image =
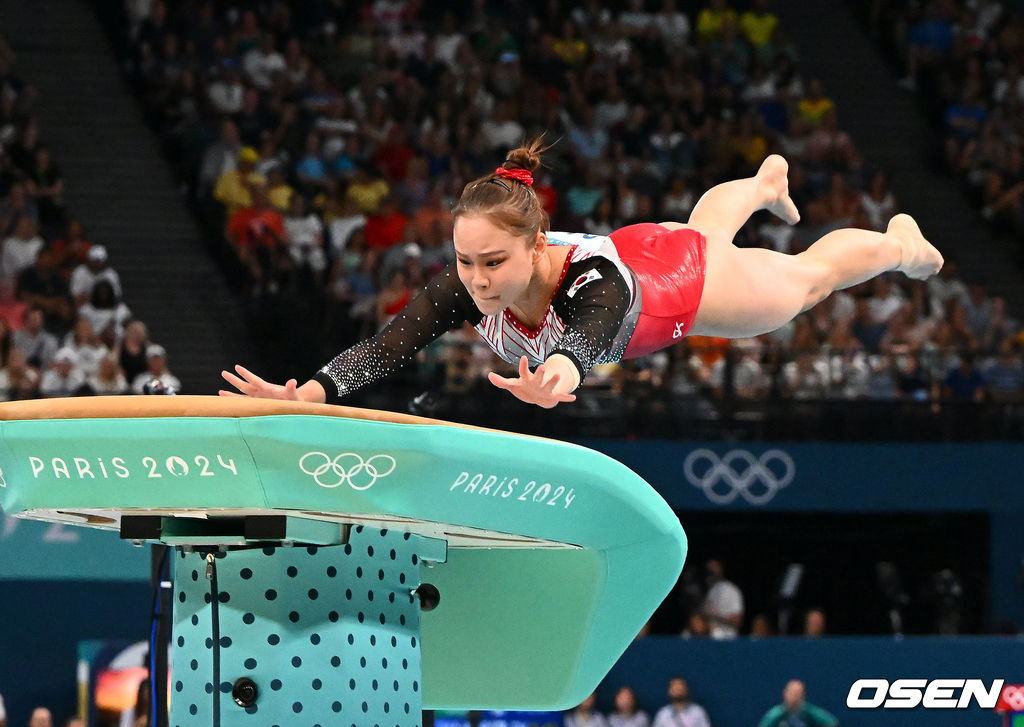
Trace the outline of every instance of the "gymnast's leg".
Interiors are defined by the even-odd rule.
[[[916,223],[909,215],[901,214],[892,218],[885,233],[849,228],[828,233],[799,255],[788,255],[760,248],[740,249],[719,239],[714,246],[709,238],[704,290],[691,333],[727,337],[748,337],[774,330],[827,297],[831,292],[856,285],[888,270],[898,270],[913,278],[923,279],[937,272],[944,261],[938,251],[925,240]]]
[[[707,238],[707,270],[702,298],[691,334],[731,337],[746,337],[774,330],[827,297],[831,292],[858,284],[888,270],[898,270],[913,278],[923,279],[937,272],[944,261],[938,251],[926,241],[912,217],[897,214],[890,222],[886,234],[851,228],[830,232],[797,256],[761,249],[740,249],[732,245],[733,237],[753,212],[764,208],[793,225],[800,216],[788,193],[788,165],[780,155],[769,156],[763,163],[755,177],[720,184],[703,194],[685,226],[699,230]],[[684,227],[677,223],[662,223],[669,227]]]

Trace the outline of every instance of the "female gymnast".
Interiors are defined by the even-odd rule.
[[[519,365],[518,377],[505,378],[491,371],[489,381],[524,401],[547,408],[576,399],[572,394],[592,365],[647,355],[692,334],[733,338],[749,337],[772,331],[823,300],[834,290],[850,287],[891,269],[922,280],[938,272],[944,260],[907,214],[893,216],[885,233],[849,228],[830,232],[797,256],[732,245],[735,234],[754,211],[766,209],[792,225],[800,216],[788,193],[788,163],[777,154],[766,158],[755,176],[714,186],[701,197],[686,224],[672,222],[635,224],[615,231],[609,237],[548,231],[548,218],[532,188],[532,173],[540,164],[540,140],[511,151],[501,168],[467,185],[453,211],[456,262],[438,274],[380,333],[342,352],[300,387],[294,378],[283,385],[270,384],[241,366],[221,375],[242,394],[221,390],[221,395],[332,402],[406,364],[424,345],[468,320],[502,359]]]

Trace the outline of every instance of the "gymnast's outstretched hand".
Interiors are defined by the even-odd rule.
[[[320,383],[313,380],[299,387],[295,379],[289,379],[284,386],[270,383],[240,365],[236,365],[235,369],[239,375],[234,374],[228,371],[222,371],[222,377],[241,393],[223,390],[218,391],[221,396],[266,398],[287,400],[308,401],[323,403],[327,397]]]
[[[564,383],[571,378],[563,372],[557,372],[557,362],[550,368],[545,364],[541,364],[534,372],[530,372],[527,359],[524,355],[520,360],[519,369],[519,377],[505,378],[493,372],[488,373],[488,378],[492,384],[511,393],[524,402],[551,409],[559,403],[575,401],[576,396],[566,390],[572,388],[572,383]]]

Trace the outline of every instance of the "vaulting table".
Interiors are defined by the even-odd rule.
[[[686,554],[686,536],[669,506],[636,473],[600,453],[572,444],[384,412],[296,402],[191,396],[59,399],[0,404],[0,504],[8,515],[118,531],[123,539],[174,545],[174,603],[170,725],[177,727],[208,725],[419,725],[421,708],[566,709],[578,703],[593,690],[676,582]]]

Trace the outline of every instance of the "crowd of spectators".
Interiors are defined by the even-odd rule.
[[[535,186],[556,228],[602,234],[636,221],[685,220],[702,190],[727,179],[751,175],[768,152],[779,151],[790,161],[790,190],[805,220],[792,228],[759,212],[736,241],[797,254],[824,233],[844,225],[883,230],[898,206],[885,174],[863,159],[821,83],[800,73],[797,54],[766,0],[735,8],[723,0],[681,9],[674,0],[603,3],[439,3],[387,0],[352,4],[269,2],[246,8],[201,1],[168,4],[138,0],[129,3],[130,70],[150,114],[207,224],[228,253],[239,284],[295,340],[320,342],[290,374],[304,374],[386,323],[429,278],[452,260],[450,207],[466,182],[491,170],[521,139],[543,131],[554,144]],[[1020,400],[1024,387],[1021,327],[979,280],[965,285],[952,262],[926,286],[892,274],[838,294],[776,333],[738,342],[694,337],[647,359],[599,367],[585,386],[618,392],[637,387],[713,402],[723,392],[740,399]],[[470,335],[454,333],[421,354],[418,377],[453,395],[481,385],[483,372],[507,368]],[[258,335],[267,337],[274,327],[263,318]]]
[[[519,713],[509,712],[460,713],[456,712],[437,712],[434,723],[438,727],[712,727],[712,718],[704,707],[692,699],[689,682],[679,675],[669,679],[666,692],[668,701],[651,716],[638,701],[636,691],[626,684],[616,690],[610,711],[604,713],[597,708],[597,694],[591,694],[577,707],[564,713],[552,712]],[[791,679],[782,690],[782,701],[766,711],[758,722],[758,727],[789,727],[794,724],[807,727],[837,727],[839,721],[826,710],[807,701],[806,685],[798,679]]]
[[[1017,249],[1020,263],[1024,264],[1024,247],[1020,242],[1024,228],[1024,138],[1021,133],[1024,123],[1024,22],[1018,7],[1001,0],[931,0],[919,3],[876,3],[865,9],[873,31],[905,74],[899,85],[918,94],[944,136],[943,162],[947,170],[961,179],[977,203],[981,219]]]
[[[41,138],[34,109],[38,93],[13,70],[15,54],[5,40],[0,40],[0,291],[0,401],[29,398],[140,393],[152,378],[164,375],[166,384],[180,389],[180,385],[166,369],[166,350],[149,342],[145,325],[134,317],[122,299],[121,280],[116,270],[110,265],[106,248],[89,240],[81,223],[64,205],[64,177]]]

